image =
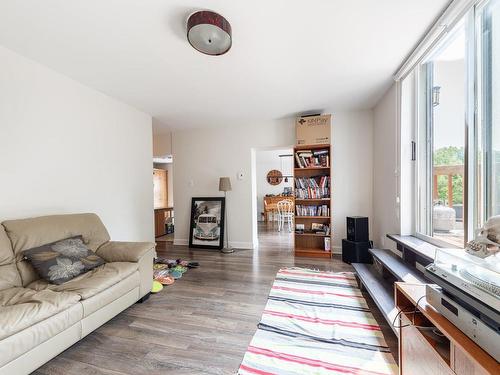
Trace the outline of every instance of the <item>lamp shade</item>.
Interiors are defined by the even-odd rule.
[[[231,182],[229,177],[220,177],[219,184],[219,191],[225,191],[223,192],[231,191]]]
[[[187,23],[187,35],[189,43],[198,51],[208,55],[221,55],[227,52],[231,47],[232,42],[231,31],[231,26],[227,20],[222,16],[212,11],[198,11],[190,16]]]

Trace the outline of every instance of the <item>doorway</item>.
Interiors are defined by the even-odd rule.
[[[169,242],[173,243],[174,239],[175,221],[173,205],[173,158],[170,154],[166,156],[157,158],[153,158],[153,178],[154,200],[154,211],[155,233],[155,238],[157,242]]]
[[[254,197],[254,232],[258,245],[263,245],[277,247],[287,251],[293,251],[294,229],[293,218],[294,214],[293,179],[293,148],[289,147],[255,149],[253,153],[254,166],[253,171],[254,187],[253,191]],[[284,205],[283,201],[290,201],[288,205]],[[278,203],[281,209],[278,213]]]

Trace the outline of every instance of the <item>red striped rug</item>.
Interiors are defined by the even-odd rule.
[[[267,303],[257,330],[248,348],[238,372],[242,375],[264,375],[327,374],[392,375],[398,373],[398,368],[385,341],[381,331],[358,287],[353,273],[331,273],[298,268],[287,268],[279,271],[272,287]]]

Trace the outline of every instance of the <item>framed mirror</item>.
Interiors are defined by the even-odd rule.
[[[282,182],[283,178],[281,171],[277,170],[272,170],[270,171],[269,171],[266,178],[268,183],[274,186],[277,185],[278,185]]]

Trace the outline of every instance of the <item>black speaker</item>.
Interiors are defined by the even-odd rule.
[[[372,263],[372,256],[368,249],[372,247],[371,241],[356,242],[343,239],[342,242],[342,258],[343,262],[348,263]]]
[[[347,220],[347,239],[350,241],[360,241],[365,242],[369,241],[369,236],[368,217],[353,216],[351,217],[347,217],[346,222]]]

